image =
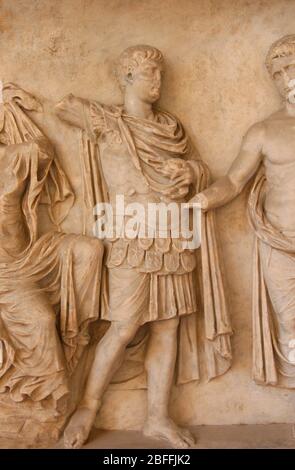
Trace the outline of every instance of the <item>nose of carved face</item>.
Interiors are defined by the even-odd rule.
[[[295,78],[291,76],[293,75],[292,74],[288,74],[285,70],[281,72],[280,80],[277,81],[277,86],[281,94],[287,101],[294,102],[295,84]]]
[[[290,90],[290,86],[291,76],[290,78],[289,74],[284,71],[283,70],[282,76],[284,87],[285,92],[291,91]]]
[[[295,80],[290,79],[289,77],[282,74],[279,78],[274,79],[275,84],[281,96],[287,100],[289,95],[294,89]]]

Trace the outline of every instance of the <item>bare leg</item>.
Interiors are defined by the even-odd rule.
[[[84,396],[77,409],[73,415],[64,433],[64,442],[66,447],[71,448],[79,448],[86,442],[94,422],[96,415],[101,403],[102,396],[112,377],[121,364],[126,346],[133,338],[137,330],[138,326],[133,324],[122,324],[114,321],[96,348],[95,356],[86,385]]]
[[[177,426],[169,416],[168,408],[171,389],[174,375],[177,349],[177,339],[178,319],[172,319],[155,322],[151,325],[151,334],[146,361],[146,368],[148,375],[148,415],[147,420],[144,426],[144,434],[148,436],[160,438],[168,440],[174,448],[186,448],[194,445],[195,441],[190,432]]]

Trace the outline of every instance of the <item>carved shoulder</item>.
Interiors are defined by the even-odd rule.
[[[250,151],[251,153],[255,152],[255,153],[262,150],[265,136],[266,125],[266,121],[261,121],[252,125],[244,136],[242,144],[242,149],[245,151]]]

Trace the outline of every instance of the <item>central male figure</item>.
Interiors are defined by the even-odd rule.
[[[179,323],[181,318],[197,312],[198,305],[193,271],[196,266],[196,254],[194,250],[184,249],[182,239],[173,239],[171,234],[166,238],[138,238],[131,240],[123,237],[110,241],[109,254],[106,262],[108,283],[108,307],[101,317],[112,323],[97,347],[94,361],[87,382],[84,397],[65,431],[65,444],[69,447],[79,447],[86,441],[101,403],[103,394],[120,364],[126,347],[133,339],[139,327],[146,323],[150,323],[150,336],[145,365],[148,377],[148,416],[144,429],[146,435],[168,439],[174,447],[187,447],[195,443],[192,435],[186,430],[179,428],[170,418],[168,412],[169,397],[175,370]],[[186,201],[191,193],[208,183],[208,171],[192,147],[180,122],[171,114],[155,109],[152,105],[159,99],[163,70],[163,57],[161,51],[149,46],[135,46],[123,51],[118,63],[117,74],[124,97],[123,106],[106,106],[69,95],[56,106],[56,112],[61,119],[86,131],[89,139],[99,147],[99,162],[95,161],[96,170],[101,176],[101,189],[115,210],[116,195],[124,195],[125,203],[139,202],[147,209],[149,203],[155,203],[175,201],[179,204]],[[215,304],[221,306],[217,321],[211,322],[218,331],[212,334],[211,340],[220,340],[211,357],[217,352],[227,360],[230,356],[228,338],[230,329],[223,304],[222,288],[217,288],[217,296],[221,293],[222,301]],[[92,174],[87,190],[97,192]]]

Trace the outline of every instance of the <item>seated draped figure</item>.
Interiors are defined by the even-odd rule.
[[[48,140],[23,110],[37,110],[41,108],[35,98],[11,83],[4,88],[4,101],[0,108],[0,309],[0,403],[6,397],[6,404],[15,404],[15,412],[21,414],[22,406],[38,402],[42,406],[52,408],[55,417],[60,413],[66,415],[65,403],[69,393],[68,379],[76,367],[85,347],[89,342],[89,325],[97,319],[103,247],[100,240],[79,235],[65,234],[57,229],[38,238],[37,225],[37,210],[40,203],[47,203],[52,220],[58,228],[74,202],[73,192]],[[1,407],[0,420],[0,434],[1,430]]]

